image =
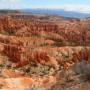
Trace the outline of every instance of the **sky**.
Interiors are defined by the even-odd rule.
[[[90,13],[90,0],[0,0],[0,9],[25,9],[29,8],[27,9],[36,8],[42,8],[49,9],[47,8],[52,9],[63,9],[67,11],[74,11],[86,13]]]

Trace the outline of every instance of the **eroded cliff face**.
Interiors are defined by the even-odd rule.
[[[7,79],[1,78],[0,83],[0,88],[7,90],[15,89],[13,88],[15,87],[11,84],[13,83],[10,78],[16,82],[20,84],[16,85],[15,90],[32,90],[33,88],[40,90],[44,90],[49,89],[59,80],[56,80],[62,76],[62,71],[64,71],[65,72],[64,77],[64,81],[72,81],[73,79],[67,73],[75,64],[83,62],[89,64],[90,62],[90,26],[89,28],[90,23],[89,19],[79,20],[81,19],[67,19],[56,17],[59,19],[55,20],[55,15],[51,20],[50,16],[46,21],[45,18],[48,17],[47,15],[42,17],[43,16],[31,15],[13,14],[11,15],[7,15],[0,17],[0,75],[1,77],[5,77]],[[75,68],[73,71],[75,76],[77,76],[75,72],[74,73]],[[63,80],[59,79],[62,81],[63,83]],[[6,86],[4,85],[6,82]],[[44,86],[48,86],[47,88]],[[60,74],[60,76],[57,75]],[[62,86],[62,84],[59,85]],[[43,18],[45,19],[40,19]],[[61,89],[64,90],[66,89]]]
[[[24,16],[23,15],[21,20],[21,18],[20,19],[16,19],[10,16],[6,16],[5,18],[5,16],[1,18],[0,21],[0,26],[1,30],[0,28],[1,31],[0,32],[4,34],[12,35],[20,37],[20,36],[23,37],[28,37],[37,36],[39,39],[39,37],[41,38],[45,37],[43,38],[48,39],[55,41],[54,40],[58,42],[58,41],[60,42],[61,40],[61,43],[66,42],[65,45],[66,43],[71,44],[75,44],[80,45],[81,43],[81,45],[85,44],[90,45],[90,31],[89,27],[90,23],[87,19],[86,21],[84,20],[85,21],[81,20],[71,20],[73,21],[68,20],[54,21],[47,21],[37,20],[39,19],[33,20],[29,19],[27,20],[23,19]],[[20,16],[19,14],[18,18],[21,17],[21,14]]]

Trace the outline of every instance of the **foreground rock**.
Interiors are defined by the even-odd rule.
[[[33,90],[31,89],[36,90],[44,90],[48,89],[56,83],[56,78],[52,76],[48,76],[50,77],[39,78],[41,77],[32,77],[34,78],[26,77],[15,78],[11,78],[3,79],[5,78],[0,78],[0,90]]]

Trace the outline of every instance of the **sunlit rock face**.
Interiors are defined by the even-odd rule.
[[[26,15],[18,13],[10,13],[0,17],[0,90],[51,90],[67,90],[66,88],[71,85],[72,87],[72,82],[77,86],[78,83],[84,83],[85,81],[88,82],[87,78],[89,78],[90,58],[90,21],[89,19],[81,20],[83,19],[70,18],[66,18],[54,15],[34,15],[32,14]],[[76,89],[79,90],[83,90],[81,89]],[[68,90],[72,90],[74,89],[70,89]],[[65,87],[62,86],[64,85]]]
[[[13,90],[11,89],[16,90],[30,90],[34,89],[37,90],[35,89],[40,90],[44,90],[48,89],[55,84],[56,80],[56,78],[52,76],[48,76],[50,77],[46,77],[42,78],[38,77],[39,78],[34,77],[34,79],[30,78],[31,77],[26,77],[12,78],[8,78],[6,79],[0,78],[0,82],[1,88],[0,86],[1,90]]]

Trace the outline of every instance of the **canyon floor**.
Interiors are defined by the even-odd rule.
[[[36,14],[29,14],[17,12],[11,12],[13,13],[7,12],[0,12],[0,90],[89,90],[90,88],[90,17],[81,19],[77,18],[72,18],[64,17],[56,15]]]

